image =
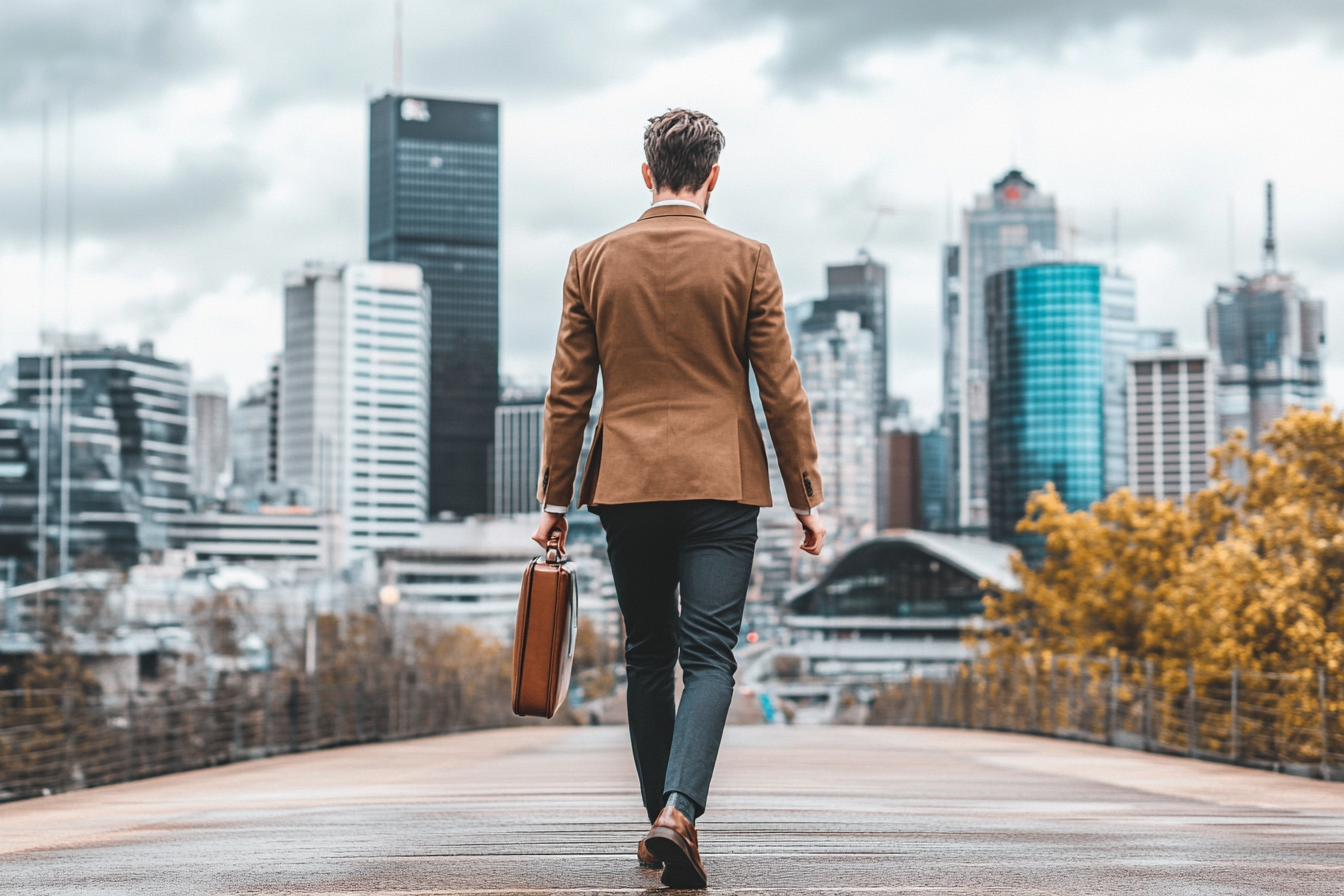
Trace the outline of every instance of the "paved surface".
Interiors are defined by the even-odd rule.
[[[701,837],[712,890],[722,893],[1117,894],[1344,894],[1344,786],[1191,761],[1015,735],[925,729],[730,727]],[[659,886],[656,872],[640,872],[634,860],[634,845],[644,829],[623,727],[512,729],[289,756],[0,806],[0,894],[385,894],[636,893]]]

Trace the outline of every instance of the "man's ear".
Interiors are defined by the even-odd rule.
[[[714,165],[711,169],[711,171],[706,183],[707,189],[708,192],[712,192],[716,186],[720,171],[720,165]]]
[[[645,185],[650,191],[655,189],[650,166],[646,163],[641,165],[641,171]]]

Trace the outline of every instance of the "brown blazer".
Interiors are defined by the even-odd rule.
[[[564,284],[564,305],[545,411],[542,467],[537,496],[543,505],[569,506],[599,368],[603,376],[604,399],[578,501],[581,506],[668,500],[717,499],[759,506],[772,505],[766,451],[749,392],[748,364],[753,369],[791,508],[806,509],[823,500],[811,414],[786,329],[781,285],[768,247],[711,224],[700,210],[686,206],[651,207],[637,221],[573,251]]]

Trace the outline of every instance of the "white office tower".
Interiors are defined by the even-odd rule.
[[[539,508],[536,496],[538,471],[541,465],[541,444],[545,403],[533,402],[503,404],[495,408],[495,413],[492,512],[496,515],[506,515],[536,512]]]
[[[994,184],[991,193],[976,196],[975,207],[964,212],[959,281],[961,289],[954,320],[958,344],[955,351],[958,364],[957,389],[956,479],[958,488],[956,516],[961,534],[986,534],[989,526],[989,366],[984,285],[990,274],[1050,258],[1052,253],[1067,254],[1067,229],[1056,210],[1054,197],[1043,193],[1016,168]]]
[[[222,497],[230,472],[230,420],[227,383],[216,379],[193,384],[191,398],[191,429],[190,433],[192,493],[211,500]]]
[[[1208,452],[1214,443],[1214,421],[1212,401],[1214,386],[1211,363],[1205,354],[1184,352],[1172,348],[1136,353],[1128,362],[1128,420],[1129,488],[1134,494],[1179,501],[1208,485],[1211,462]]]
[[[419,266],[396,263],[361,263],[342,266],[311,264],[286,276],[285,349],[281,382],[279,480],[303,492],[316,510],[339,512],[345,520],[344,564],[386,543],[417,537],[427,512],[428,475],[429,297]]]
[[[862,327],[858,312],[838,311],[832,314],[815,314],[804,323],[796,349],[803,385],[810,401],[819,454],[819,467],[824,487],[825,513],[838,522],[835,541],[838,548],[873,534],[876,528],[877,450],[876,413],[873,397],[874,355],[874,333]]]

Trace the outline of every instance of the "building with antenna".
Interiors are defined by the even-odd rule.
[[[955,456],[957,496],[956,515],[962,534],[983,535],[990,529],[990,373],[985,292],[987,279],[999,271],[1045,260],[1067,247],[1067,227],[1056,207],[1054,197],[1043,193],[1020,170],[1012,169],[993,185],[990,193],[977,196],[974,207],[963,212],[958,301],[953,326],[956,340],[957,380]]]
[[[419,265],[431,294],[429,510],[432,515],[489,513],[491,503],[491,458],[498,393],[499,317],[499,106],[495,103],[470,102],[403,95],[397,91],[372,102],[370,112],[368,259]]]
[[[1236,284],[1220,285],[1207,310],[1208,337],[1214,360],[1216,383],[1215,411],[1217,422],[1216,441],[1244,429],[1253,449],[1262,433],[1291,406],[1319,409],[1323,396],[1322,364],[1325,345],[1324,302],[1310,297],[1307,290],[1290,274],[1279,272],[1274,225],[1273,184],[1266,183],[1266,227],[1263,245],[1263,273],[1257,277],[1239,276]]]

